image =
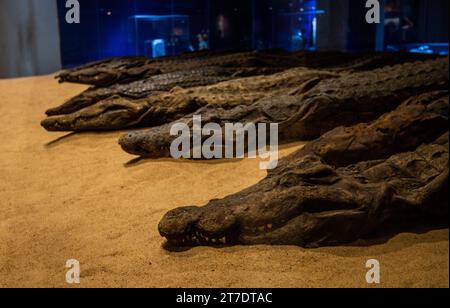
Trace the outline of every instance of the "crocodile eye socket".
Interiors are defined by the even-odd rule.
[[[280,179],[279,184],[281,186],[288,188],[296,186],[300,183],[301,179],[298,175],[291,173],[289,173],[285,175]]]

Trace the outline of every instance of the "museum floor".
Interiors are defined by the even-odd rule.
[[[78,259],[81,264],[81,287],[367,287],[365,263],[369,259],[378,259],[381,265],[381,287],[449,287],[449,252],[448,229],[431,231],[421,230],[371,241],[361,241],[349,246],[308,250],[296,247],[268,247],[196,248],[180,252],[169,252],[163,249],[164,239],[158,235],[157,225],[163,215],[170,209],[185,205],[202,205],[214,198],[219,198],[241,190],[257,182],[265,176],[255,160],[210,163],[198,162],[176,162],[169,160],[151,160],[136,162],[117,145],[117,139],[123,132],[72,135],[59,139],[65,133],[47,133],[39,124],[47,108],[57,105],[83,90],[84,86],[66,84],[60,86],[52,76],[0,81],[0,121],[3,125],[0,138],[0,287],[68,287],[65,281],[67,259]],[[298,148],[302,144],[296,144],[281,150],[284,156]]]

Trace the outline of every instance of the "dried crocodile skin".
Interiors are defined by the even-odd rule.
[[[183,54],[179,56],[153,59],[145,57],[116,57],[91,63],[71,69],[65,70],[56,76],[60,83],[67,82],[79,83],[104,87],[117,83],[128,83],[150,76],[162,73],[157,66],[164,64],[175,66],[179,63],[191,60],[212,57],[217,57],[228,54],[237,54],[237,52],[228,52],[202,51],[204,52],[189,53]],[[176,71],[176,68],[170,72]]]
[[[416,54],[401,52],[396,52],[392,53],[363,53],[349,54],[354,58],[350,58],[346,61],[341,59],[341,56],[337,55],[341,62],[330,63],[328,66],[331,70],[344,71],[368,71],[387,66],[392,66],[411,62],[431,60],[438,58],[434,55]],[[323,68],[327,67],[326,61],[322,60],[319,66],[310,65],[310,67]]]
[[[387,220],[400,218],[404,221],[415,215],[448,217],[448,91],[448,58],[395,66],[362,73],[341,72],[379,67],[372,58],[367,60],[358,59],[352,64],[337,66],[335,73],[296,69],[268,77],[257,77],[224,82],[217,85],[184,90],[178,89],[138,101],[117,97],[109,98],[69,115],[48,118],[43,124],[54,130],[116,129],[136,124],[155,125],[183,121],[189,123],[193,114],[201,114],[206,122],[211,121],[221,123],[229,122],[280,123],[281,140],[312,138],[324,135],[283,160],[263,181],[243,191],[220,200],[214,200],[203,207],[188,207],[176,209],[166,214],[159,226],[160,233],[173,245],[274,244],[289,244],[311,247],[351,242],[379,228]],[[168,156],[167,145],[173,140],[166,136],[170,125],[166,124],[143,133],[130,133],[121,139],[122,146],[131,153],[151,157]]]
[[[119,82],[128,82],[136,80],[147,74],[157,73],[156,71],[150,72],[149,64],[153,60],[143,57],[117,57],[88,64],[83,66],[68,70],[64,70],[60,74],[56,76],[60,83],[69,82],[93,85],[102,86],[107,86]]]
[[[115,95],[125,99],[137,99],[147,97],[162,91],[168,91],[174,87],[188,87],[213,84],[220,81],[232,79],[239,77],[272,74],[289,66],[332,67],[334,71],[367,69],[389,64],[406,62],[415,59],[427,58],[431,56],[420,56],[400,53],[364,54],[347,54],[327,52],[318,52],[314,53],[302,52],[290,54],[272,51],[267,52],[227,53],[211,52],[201,59],[197,54],[188,54],[181,57],[161,60],[148,60],[148,65],[158,65],[148,71],[172,71],[177,68],[190,68],[186,70],[156,75],[149,73],[147,77],[141,75],[146,69],[136,67],[136,63],[143,62],[143,58],[126,58],[120,58],[91,65],[62,74],[67,77],[73,75],[86,81],[86,78],[116,81],[124,81],[123,77],[129,81],[140,76],[141,80],[129,83],[113,85],[109,87],[97,88],[92,88],[73,98],[60,106],[47,110],[47,116],[53,116],[69,114],[79,111],[100,101],[100,109],[104,99],[107,106],[111,105],[111,97]],[[48,128],[52,130],[65,129],[60,125],[56,128]],[[102,71],[101,75],[95,75],[94,70]],[[223,67],[209,67],[212,63]],[[128,111],[124,111],[124,118],[128,118]],[[99,127],[93,129],[110,129],[109,127]],[[114,110],[115,118],[119,110]],[[53,119],[49,119],[46,123],[52,123]],[[240,67],[227,67],[232,64]],[[83,114],[90,113],[87,109]],[[112,101],[121,100],[117,98]],[[140,69],[140,73],[135,72]]]
[[[345,74],[339,78],[311,80],[290,95],[276,95],[268,98],[264,98],[251,105],[241,105],[230,108],[222,106],[209,105],[195,112],[201,116],[204,123],[214,122],[219,124],[223,127],[225,123],[279,123],[279,135],[280,141],[303,140],[316,138],[336,127],[343,126],[348,126],[373,120],[385,113],[394,109],[409,97],[430,91],[448,89],[448,59],[443,58],[436,60],[404,64],[363,73]],[[159,157],[168,157],[171,143],[177,136],[170,136],[170,128],[174,123],[159,126],[146,131],[132,132],[123,136],[119,142],[124,150],[131,154],[154,158]],[[176,121],[192,125],[192,114]],[[225,143],[225,135],[221,138]]]
[[[436,92],[423,95],[406,102],[396,110],[369,124],[363,124],[344,129],[338,128],[281,161],[278,168],[270,172],[266,179],[243,191],[220,200],[213,200],[203,207],[184,207],[173,210],[166,214],[159,225],[160,234],[167,238],[170,244],[177,246],[252,244],[296,245],[307,247],[342,244],[356,240],[378,229],[385,221],[401,218],[403,222],[416,216],[448,217],[449,200],[448,195],[449,149],[448,136],[448,93]],[[346,163],[339,158],[347,154],[347,147],[350,158]],[[445,133],[438,138],[440,132]],[[351,140],[345,136],[352,136]]]
[[[363,123],[350,127],[339,127],[323,135],[318,139],[306,145],[304,150],[319,156],[327,163],[336,166],[344,166],[359,162],[362,156],[366,160],[384,159],[395,153],[410,151],[415,149],[423,143],[430,143],[448,130],[449,110],[449,91],[438,91],[423,94],[409,99],[392,112],[385,114],[374,122],[368,123]]]
[[[448,56],[440,59],[408,63],[366,72],[361,72],[345,75],[341,78],[332,80],[322,80],[302,97],[298,110],[295,115],[282,124],[290,128],[283,130],[283,139],[311,139],[315,138],[340,125],[348,126],[373,120],[381,115],[394,109],[407,98],[426,92],[437,90],[447,90],[449,85],[449,63]]]
[[[90,64],[69,70],[63,72],[56,77],[62,82],[67,81],[104,87],[117,83],[128,83],[155,75],[173,73],[173,72],[194,70],[200,68],[211,67],[237,67],[241,68],[248,67],[295,67],[296,59],[281,52],[214,52],[203,52],[186,54],[176,57],[170,57],[159,59],[151,59],[140,57],[135,58],[131,57],[115,58]]]
[[[119,129],[136,125],[156,126],[173,121],[193,112],[207,105],[220,106],[227,109],[241,105],[250,105],[264,97],[277,96],[298,88],[302,84],[308,85],[309,81],[315,82],[325,78],[336,78],[341,74],[300,68],[296,68],[269,76],[263,76],[240,78],[204,87],[198,87],[187,89],[181,89],[177,88],[172,91],[138,100],[117,96],[110,97],[87,107],[67,115],[52,116],[42,121],[42,126],[50,131],[69,131],[108,130]]]
[[[93,87],[74,97],[60,106],[47,110],[46,113],[49,116],[68,114],[72,113],[94,104],[109,97],[116,95],[126,98],[133,99],[141,99],[153,95],[169,91],[176,87],[179,88],[186,88],[210,85],[225,81],[241,77],[272,74],[280,70],[273,68],[232,68],[206,67],[185,71],[179,71],[171,73],[156,75],[145,78],[144,79],[124,84],[117,84],[107,87]]]
[[[127,83],[154,75],[186,70],[187,71],[209,66],[220,67],[247,67],[286,68],[300,67],[345,70],[369,70],[389,65],[399,64],[416,60],[425,60],[434,57],[427,55],[413,55],[406,53],[351,53],[329,52],[303,52],[289,53],[276,50],[253,52],[216,52],[210,51],[185,54],[177,57],[170,57],[159,59],[150,59],[142,57],[129,57],[115,58],[90,64],[73,69],[64,71],[57,76],[61,82],[71,82],[102,86],[107,86],[117,83]]]

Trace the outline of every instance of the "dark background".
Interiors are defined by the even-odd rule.
[[[279,48],[290,50],[334,50],[349,51],[372,50],[401,50],[427,52],[448,52],[448,28],[449,0],[379,0],[384,7],[395,8],[393,15],[398,17],[400,28],[389,32],[383,23],[377,26],[368,24],[365,19],[367,10],[365,6],[366,0],[79,0],[81,9],[81,24],[68,24],[65,19],[66,11],[66,0],[0,0],[0,78],[47,74],[55,72],[62,67],[66,68],[113,56],[134,55],[152,56],[155,49],[152,44],[157,39],[164,39],[166,56],[199,49],[198,35],[205,37],[210,49],[256,49]],[[135,15],[153,16],[154,22],[136,22]],[[221,29],[218,24],[219,18],[226,27]],[[412,25],[407,29],[401,29],[408,23]],[[440,42],[441,46],[429,44]],[[317,25],[315,32],[312,25]]]
[[[122,55],[140,55],[145,53],[142,47],[137,48],[136,40],[143,40],[142,36],[137,38],[129,18],[134,15],[187,15],[189,27],[189,38],[179,50],[185,49],[196,50],[198,46],[197,35],[201,33],[207,33],[210,47],[214,49],[261,49],[265,48],[304,49],[337,49],[349,51],[360,50],[374,50],[382,37],[377,36],[377,29],[375,25],[369,25],[365,20],[366,11],[365,0],[210,0],[80,0],[81,10],[81,24],[66,24],[64,18],[66,10],[64,0],[58,0],[61,39],[62,59],[63,66],[71,66],[107,57]],[[413,29],[409,30],[406,36],[409,40],[395,43],[448,42],[448,0],[398,0],[398,5],[401,10],[400,14],[407,15],[414,24]],[[316,9],[325,11],[316,15],[318,27],[316,44],[312,45],[311,29],[306,29],[301,20],[309,17],[300,15],[301,9],[312,10]],[[226,36],[222,37],[219,33],[217,20],[220,15],[226,18],[228,27]],[[298,29],[307,31],[300,42],[292,43],[292,34]],[[384,4],[397,0],[383,0]],[[160,24],[161,29],[167,25]]]

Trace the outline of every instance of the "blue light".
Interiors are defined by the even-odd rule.
[[[144,54],[151,57],[171,56],[190,51],[190,29],[189,16],[173,14],[169,15],[146,15],[140,14],[128,16],[129,41],[134,44],[135,54],[140,55]]]
[[[156,39],[152,41],[152,54],[153,58],[163,57],[166,56],[165,40],[161,39]]]
[[[316,50],[317,36],[317,17],[320,15],[326,14],[326,11],[322,9],[317,9],[317,4],[316,0],[304,0],[299,2],[299,7],[293,11],[283,12],[279,13],[279,27],[278,32],[285,33],[290,33],[287,35],[279,34],[277,40],[277,47],[291,51],[302,50]]]
[[[442,55],[444,56],[449,54],[449,43],[419,43],[417,44],[395,45],[388,45],[386,49],[388,50],[386,51],[396,51],[405,50],[411,53],[430,54],[435,54]]]
[[[326,11],[324,10],[304,10],[306,11],[291,13],[285,13],[280,15],[285,16],[291,16],[289,17],[296,16],[315,15],[321,15],[326,13]]]
[[[132,15],[134,16],[130,16],[129,19],[134,19],[144,21],[161,21],[175,19],[180,18],[178,19],[188,18],[188,16],[186,15]]]

